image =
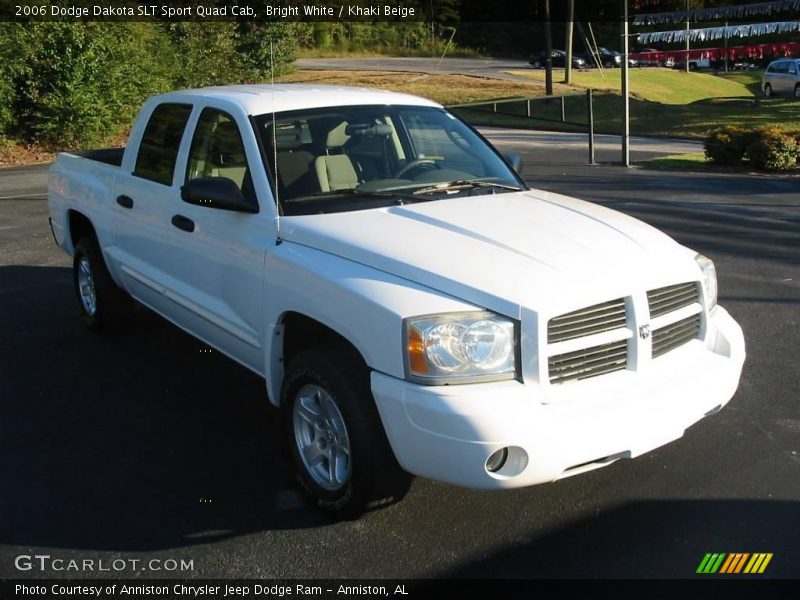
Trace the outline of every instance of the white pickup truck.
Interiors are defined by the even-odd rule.
[[[527,187],[518,174],[519,159],[502,155],[471,128],[437,104],[422,98],[376,90],[302,85],[252,85],[189,90],[152,97],[144,105],[124,150],[60,155],[50,171],[49,200],[52,228],[58,244],[74,258],[75,290],[87,325],[98,330],[123,321],[131,297],[265,378],[268,397],[283,412],[286,436],[301,482],[321,507],[351,515],[401,496],[412,474],[473,488],[501,489],[549,482],[637,456],[681,437],[687,427],[725,406],[737,388],[745,355],[742,329],[718,303],[714,263],[633,218],[593,204]]]

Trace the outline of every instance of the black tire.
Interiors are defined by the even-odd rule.
[[[766,84],[764,88],[764,93],[765,97],[769,98],[773,96],[773,92],[772,88],[770,84]]]
[[[81,319],[89,329],[97,332],[116,329],[122,326],[129,318],[132,302],[130,296],[116,285],[108,271],[101,251],[95,237],[84,237],[76,243],[73,259],[73,278],[74,288],[80,311]],[[93,311],[80,291],[81,271],[87,264],[91,281],[93,285],[95,302]]]
[[[798,84],[795,86],[794,93],[794,97],[796,100],[800,100],[800,84]]]
[[[301,352],[290,362],[281,392],[281,405],[285,434],[301,487],[314,499],[317,505],[341,519],[355,519],[367,509],[383,507],[401,499],[408,490],[411,478],[397,463],[386,436],[370,390],[369,370],[359,355],[344,343],[331,343]],[[345,431],[334,428],[336,433],[347,439],[349,447],[349,468],[340,485],[335,489],[321,485],[301,456],[300,446],[309,440],[296,431],[295,420],[299,419],[301,429],[313,432],[315,442],[325,441],[323,426],[307,425],[303,418],[295,416],[295,404],[300,402],[300,392],[321,388],[335,404],[345,425]],[[331,461],[320,457],[318,468],[324,471],[330,467]],[[338,437],[329,443],[335,447],[340,441]],[[304,395],[304,401],[309,402],[310,398]],[[312,451],[321,452],[316,446]]]

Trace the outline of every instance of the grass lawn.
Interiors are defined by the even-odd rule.
[[[486,78],[479,78],[461,75],[431,75],[397,72],[363,71],[322,71],[300,70],[276,79],[276,81],[288,83],[294,82],[371,87],[418,95],[446,105],[502,98],[544,95],[544,88],[538,84]]]
[[[734,97],[750,97],[754,94],[747,86],[734,79],[723,79],[711,74],[692,72],[688,74],[677,70],[660,68],[630,69],[630,81],[631,95],[638,99],[674,105],[683,105],[709,98]],[[621,86],[621,69],[607,69],[602,72],[597,69],[573,71],[573,87],[590,88],[597,90],[618,91]],[[508,71],[509,73],[543,82],[545,77],[544,69]],[[553,71],[554,81],[563,81],[563,69],[558,69]]]
[[[791,98],[762,99],[760,92],[761,72],[737,72],[719,76],[706,73],[689,73],[668,69],[631,69],[631,134],[703,139],[711,130],[726,125],[736,125],[749,128],[765,125],[794,130],[800,129],[800,103]],[[595,96],[595,129],[600,132],[619,133],[622,125],[622,98],[617,92],[621,70],[606,70],[606,80],[598,70],[575,72],[574,87],[578,89],[591,88],[604,91]],[[544,78],[543,70],[512,71],[538,81]],[[568,119],[586,123],[585,105]],[[551,123],[552,128],[571,130],[581,127]],[[485,124],[496,123],[498,118],[479,116]],[[516,119],[513,125],[525,127],[525,119]],[[554,78],[558,82],[564,71],[556,71]],[[541,127],[546,124],[531,122],[528,127]]]
[[[709,170],[716,167],[706,159],[704,153],[686,153],[666,156],[641,162],[641,165],[649,169],[690,171],[695,170]]]

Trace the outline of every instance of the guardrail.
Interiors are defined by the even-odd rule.
[[[594,114],[593,109],[593,90],[589,89],[585,93],[569,94],[554,96],[543,96],[508,98],[477,102],[450,105],[446,108],[451,109],[471,111],[518,118],[527,118],[539,122],[554,122],[586,128],[588,133],[589,157],[589,164],[595,164]],[[566,119],[567,113],[567,98],[580,97],[586,99],[586,110],[587,122],[570,121]],[[560,105],[560,119],[540,115],[536,105],[541,104],[552,105],[554,101],[558,101]],[[498,110],[501,106],[518,106],[525,109],[518,112]]]

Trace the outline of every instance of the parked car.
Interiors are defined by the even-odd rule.
[[[605,68],[610,68],[621,67],[624,56],[622,53],[602,47],[597,49],[597,52],[593,51],[588,55],[583,58],[590,67],[595,67],[598,63]],[[638,60],[629,57],[628,64],[631,68],[638,66]]]
[[[794,58],[789,58],[772,61],[767,67],[762,77],[762,89],[766,97],[770,97],[774,95],[793,95],[795,98],[800,99],[800,59]]]
[[[382,90],[292,84],[215,87],[150,97],[141,110],[124,151],[59,155],[49,172],[48,198],[54,240],[73,258],[73,284],[83,320],[92,330],[123,326],[132,297],[265,379],[266,397],[280,411],[286,443],[300,481],[321,507],[349,516],[402,497],[413,474],[471,488],[504,489],[555,481],[640,455],[680,438],[689,426],[723,408],[737,389],[745,354],[742,329],[718,302],[714,263],[644,223],[604,207],[527,186],[519,175],[520,159],[502,155],[473,129],[432,100]]]
[[[553,67],[564,68],[566,64],[566,51],[562,50],[553,50],[551,53]],[[546,58],[546,52],[541,52],[530,55],[529,62],[533,68],[545,68]],[[573,55],[572,60],[572,67],[578,69],[582,69],[586,67],[586,61],[581,57],[577,55]]]

